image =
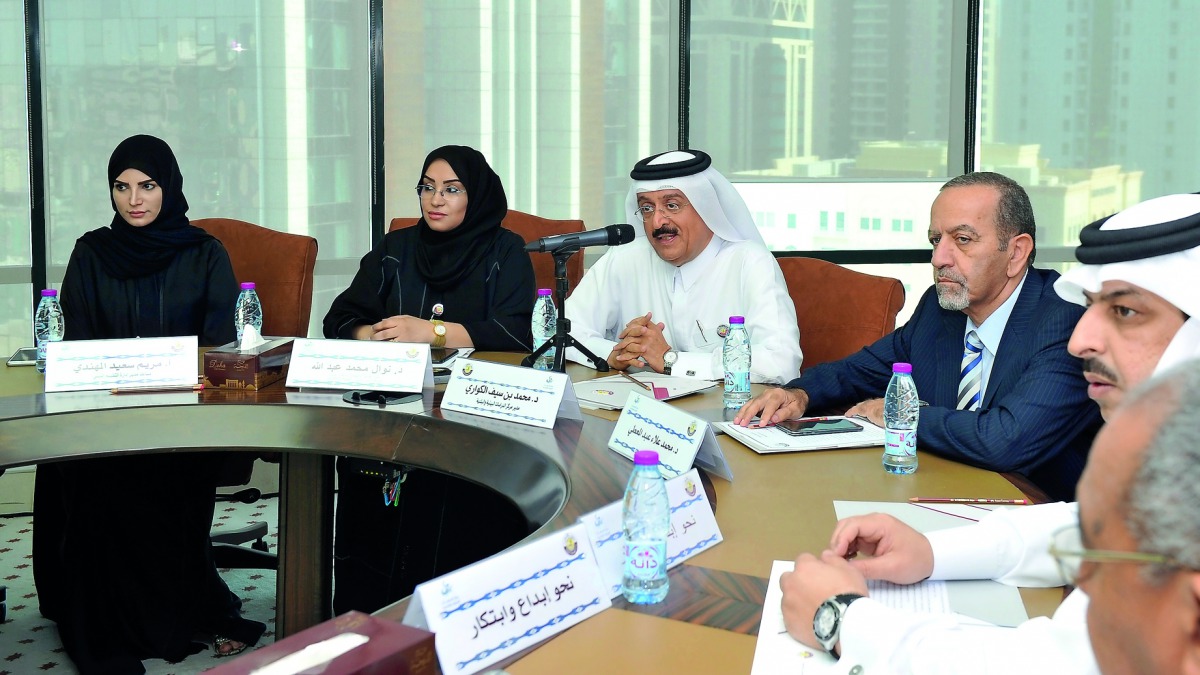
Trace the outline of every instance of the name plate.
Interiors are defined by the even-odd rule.
[[[556,418],[581,419],[582,415],[569,378],[565,374],[509,365],[459,358],[454,364],[441,404],[442,409],[456,411],[545,428],[553,428]]]
[[[642,395],[631,391],[610,438],[609,448],[631,460],[636,450],[656,450],[659,454],[659,469],[664,477],[670,479],[682,475],[695,464],[732,482],[732,473],[708,422],[660,401]]]
[[[119,388],[147,388],[195,386],[198,381],[198,336],[171,337],[51,342],[47,346],[47,363],[45,377],[45,392],[59,392]]]
[[[671,514],[671,523],[667,541],[667,568],[672,568],[721,542],[723,538],[696,469],[666,482]],[[622,502],[618,501],[580,517],[580,522],[585,525],[605,583],[612,597],[620,596],[624,562],[624,547],[622,521]]]
[[[361,389],[382,391],[418,393],[434,384],[428,344],[354,340],[295,339],[293,346],[286,386],[347,390]]]
[[[473,673],[557,634],[610,607],[610,601],[583,525],[576,525],[416,587],[403,623],[436,632],[436,647],[443,674]]]

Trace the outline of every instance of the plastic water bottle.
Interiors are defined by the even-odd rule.
[[[627,601],[637,604],[654,604],[666,598],[669,585],[666,556],[667,540],[670,524],[670,507],[665,484],[658,468],[658,452],[651,450],[641,450],[634,453],[634,469],[626,489],[623,502],[624,568],[622,580],[622,594]]]
[[[55,289],[46,289],[41,292],[41,298],[35,313],[35,337],[37,350],[36,363],[37,372],[44,373],[46,369],[46,352],[48,343],[61,341],[65,333],[65,322]]]
[[[556,333],[558,314],[552,296],[552,289],[538,289],[538,296],[533,309],[532,322],[533,345],[535,350],[547,341],[552,340]],[[538,358],[533,367],[540,370],[553,370],[555,347],[551,347]]]
[[[252,325],[261,336],[263,319],[261,303],[255,289],[255,282],[244,282],[240,284],[241,290],[236,303],[234,320],[237,340],[240,344],[246,325]]]
[[[912,474],[918,469],[918,459],[916,453],[916,443],[920,404],[917,390],[911,375],[912,365],[907,363],[894,363],[893,374],[886,391],[884,399],[885,445],[882,459],[883,467],[887,472],[897,474]]]
[[[729,320],[729,331],[724,339],[723,347],[724,389],[724,407],[736,409],[742,407],[750,398],[751,347],[742,316],[731,316]]]

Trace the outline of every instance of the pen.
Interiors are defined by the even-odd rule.
[[[642,388],[649,391],[653,391],[650,385],[639,380],[635,378],[631,375],[625,371],[619,371],[622,376],[633,382]]]
[[[163,387],[121,388],[111,388],[111,394],[150,393],[187,392],[201,392],[204,388],[203,383],[194,385],[184,385]]]
[[[954,503],[977,504],[1028,505],[1029,501],[1025,499],[1004,499],[982,498],[938,498],[914,497],[907,500],[911,503]]]
[[[631,375],[624,371],[620,371],[620,374],[644,389],[651,392],[653,397],[657,400],[666,400],[670,397],[669,388],[661,387],[643,382],[635,378]]]

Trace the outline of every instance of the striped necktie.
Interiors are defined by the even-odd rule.
[[[977,410],[981,401],[982,354],[983,346],[974,330],[967,333],[961,367],[960,382],[958,391],[957,408],[961,410]]]

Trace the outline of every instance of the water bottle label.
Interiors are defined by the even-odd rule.
[[[651,580],[665,573],[665,561],[666,545],[664,541],[659,543],[649,542],[626,542],[625,547],[625,572],[627,576],[640,580]]]
[[[916,437],[917,435],[915,430],[885,430],[885,453],[894,456],[914,457],[916,454]]]
[[[724,379],[724,391],[728,394],[749,392],[751,384],[749,371],[743,371],[736,373],[726,372]]]

